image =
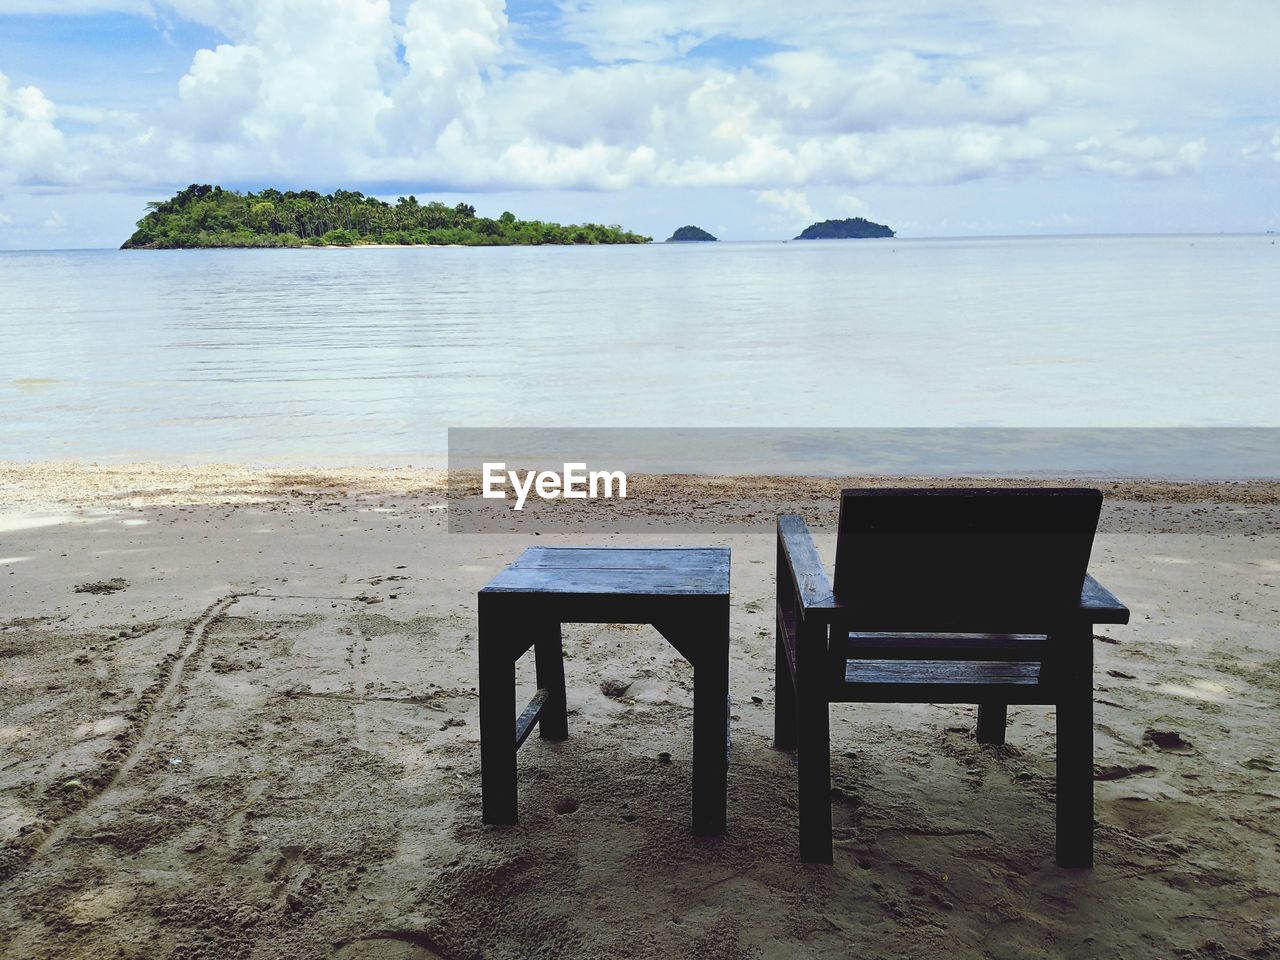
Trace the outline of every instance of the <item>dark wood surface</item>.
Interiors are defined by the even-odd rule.
[[[1060,672],[1057,684],[1059,688],[1055,710],[1056,748],[1055,776],[1056,860],[1061,867],[1091,867],[1094,862],[1093,732],[1093,692],[1092,687],[1093,649],[1088,626],[1079,626],[1072,647],[1077,653]]]
[[[1128,623],[1129,609],[1085,571],[1102,495],[1086,490],[1008,490],[887,491],[846,491],[837,543],[838,587],[833,589],[801,516],[779,517],[777,561],[775,745],[798,750],[800,853],[805,862],[832,863],[829,704],[836,701],[973,703],[979,706],[976,738],[983,743],[1004,743],[1008,703],[1047,704],[1056,707],[1057,742],[1056,853],[1060,866],[1089,866],[1093,863],[1092,732],[1092,625]]]
[[[566,693],[561,632],[561,623],[554,621],[545,621],[534,639],[536,680],[539,691],[546,691],[547,697],[538,721],[540,739],[562,741],[568,738]]]
[[[1047,653],[1049,636],[1041,634],[995,634],[949,633],[912,634],[861,632],[849,632],[845,654],[846,658],[914,660],[1002,660],[1041,661]]]
[[[1055,702],[1055,694],[1040,684],[1041,664],[1037,662],[1016,661],[884,660],[847,660],[844,682],[829,695],[832,702],[925,703],[972,703],[986,702],[1030,704],[1047,704]]]
[[[777,519],[777,533],[780,550],[780,576],[785,571],[790,584],[794,587],[800,607],[805,610],[834,607],[835,601],[830,582],[804,520],[800,515],[783,515]]]
[[[721,834],[726,826],[730,550],[726,548],[587,548],[531,547],[478,593],[483,822],[498,824],[517,822],[516,752],[536,724],[543,739],[565,740],[568,736],[561,623],[650,623],[691,663],[694,672],[692,821],[696,834]],[[517,719],[512,737],[515,689],[514,664],[531,646],[535,649],[538,693]]]
[[[826,627],[819,622],[801,620],[797,634],[795,664],[797,726],[798,802],[801,859],[806,862],[833,863],[831,835],[832,827],[830,785],[830,726],[829,705],[830,675]]]
[[[885,610],[883,606],[867,607],[851,599],[836,598],[804,519],[798,515],[783,515],[777,519],[777,532],[781,558],[785,558],[786,568],[780,567],[780,573],[793,582],[799,609],[833,623],[849,623],[851,629],[890,631],[894,624],[916,617],[919,622],[926,618],[919,612],[931,601],[927,581],[917,581],[913,596],[901,600],[899,610]],[[1091,575],[1085,574],[1077,603],[1062,611],[1054,611],[1054,616],[1096,624],[1127,624],[1131,611]],[[1007,618],[997,607],[989,618],[996,623]],[[992,580],[987,592],[1000,596],[1001,585]],[[950,618],[945,611],[935,616],[944,622]],[[993,629],[979,632],[1006,632]]]
[[[539,688],[516,722],[515,742],[517,749],[522,745],[529,735],[534,725],[539,721],[549,695],[547,689]]]
[[[1086,575],[1082,592],[1077,609],[1080,621],[1095,624],[1110,624],[1123,625],[1129,622],[1131,611],[1091,575]]]
[[[1039,683],[1040,664],[1036,662],[1012,661],[980,661],[871,659],[865,660],[848,660],[846,667],[845,682],[853,684],[912,685],[964,685],[987,684],[1031,685]]]
[[[481,592],[500,593],[602,594],[618,597],[653,596],[728,596],[731,552],[726,548],[609,548],[533,547],[524,551],[518,559],[495,577]]]
[[[842,492],[832,587],[837,598],[856,607],[867,619],[910,618],[910,609],[925,604],[948,617],[955,630],[965,623],[1031,622],[1070,608],[1078,602],[1101,507],[1102,493],[1094,488],[1045,488],[849,489]]]
[[[995,700],[988,700],[978,704],[978,714],[975,734],[976,740],[980,743],[1000,745],[1005,743],[1007,723],[1007,702]]]
[[[512,720],[515,707],[515,661],[528,646],[518,647],[511,638],[528,633],[529,624],[512,618],[501,604],[492,603],[493,596],[481,593],[478,598],[480,748],[481,752],[482,818],[484,823],[505,824],[517,822],[517,740],[512,734]]]

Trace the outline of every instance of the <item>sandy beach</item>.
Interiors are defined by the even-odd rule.
[[[649,627],[571,626],[565,629],[570,739],[557,745],[532,738],[519,753],[520,825],[481,826],[474,594],[533,539],[527,536],[448,533],[443,474],[417,470],[298,470],[0,463],[0,956],[18,958],[920,957],[1258,958],[1280,956],[1280,590],[1280,483],[1110,482],[1091,570],[1133,609],[1132,622],[1095,638],[1096,868],[1066,871],[1053,865],[1053,718],[1045,707],[1012,708],[1007,746],[978,745],[973,707],[844,705],[832,709],[835,865],[803,866],[797,856],[795,756],[772,749],[774,515],[799,510],[814,522],[820,553],[832,562],[837,480],[794,478],[662,478],[671,509],[707,500],[759,530],[718,536],[542,536],[538,543],[717,544],[732,547],[732,734],[727,835],[705,839],[689,834],[692,675],[685,662]],[[518,667],[522,695],[533,690],[532,659]]]

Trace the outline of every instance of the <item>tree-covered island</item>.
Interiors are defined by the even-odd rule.
[[[356,191],[339,190],[324,196],[315,191],[281,191],[268,188],[259,192],[242,193],[217,186],[192,184],[167,200],[148,204],[149,212],[137,224],[137,231],[122,244],[122,249],[170,249],[174,248],[340,246],[390,244],[421,245],[513,245],[650,243],[651,238],[611,226],[595,224],[566,225],[539,221],[521,221],[508,211],[496,219],[476,216],[475,208],[463,202],[451,207],[439,202],[420,203],[414,196],[400,197],[394,205]]]
[[[666,242],[705,242],[718,241],[715,236],[699,227],[692,225],[686,225],[675,230],[672,235]]]
[[[829,220],[815,223],[806,228],[795,239],[799,240],[820,239],[840,239],[891,238],[895,236],[895,232],[887,226],[869,221],[861,217],[838,220]]]

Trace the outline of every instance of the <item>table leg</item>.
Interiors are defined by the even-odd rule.
[[[1064,654],[1063,692],[1056,709],[1057,754],[1056,763],[1056,862],[1063,867],[1090,867],[1094,864],[1093,841],[1093,756],[1092,641],[1090,628],[1086,628],[1069,634],[1063,647],[1071,659]]]
[[[517,822],[516,750],[514,721],[515,699],[515,660],[512,650],[510,621],[494,608],[493,598],[481,592],[479,600],[479,625],[478,636],[482,800],[482,821],[489,824],[512,824]]]
[[[832,820],[830,785],[830,733],[826,628],[819,624],[805,623],[800,626],[797,639],[796,662],[798,712],[798,811],[801,859],[807,863],[833,863]]]
[[[1000,745],[1005,743],[1007,722],[1007,704],[989,701],[978,704],[978,715],[976,731],[976,738],[979,743],[993,744]]]
[[[706,835],[723,834],[726,828],[728,723],[728,672],[729,616],[726,604],[723,610],[697,624],[697,640],[688,646],[699,651],[694,667],[693,827],[694,833]]]
[[[562,741],[568,738],[566,696],[561,631],[561,624],[557,622],[540,629],[535,644],[536,675],[538,688],[547,690],[548,694],[539,722],[539,735],[543,740]]]
[[[776,629],[775,645],[774,734],[774,746],[781,750],[794,750],[797,742],[797,704],[796,695],[789,657],[780,624]]]

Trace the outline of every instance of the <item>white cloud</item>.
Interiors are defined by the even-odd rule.
[[[767,190],[758,192],[756,196],[757,202],[773,206],[796,219],[811,221],[815,219],[814,212],[805,193],[800,191],[787,189],[788,190]]]
[[[1162,138],[1152,136],[1141,138],[1120,136],[1104,142],[1095,137],[1078,143],[1076,149],[1081,166],[1090,170],[1132,177],[1166,177],[1199,171],[1208,149],[1204,138],[1175,145]]]
[[[14,219],[10,216],[4,213],[0,213],[0,227],[12,226],[14,223]]]
[[[1252,161],[1260,159],[1268,159],[1280,162],[1280,127],[1277,127],[1268,139],[1259,141],[1257,140],[1250,142],[1239,148],[1239,153],[1242,158]]]
[[[0,180],[33,183],[46,183],[58,179],[64,154],[64,138],[56,123],[58,113],[53,103],[35,86],[13,87],[8,77],[0,72]]]
[[[905,51],[892,51],[875,56],[861,68],[829,54],[812,51],[790,51],[763,58],[782,96],[770,103],[779,118],[800,129],[815,132],[844,132],[926,124],[979,122],[1002,125],[1023,122],[1052,102],[1048,86],[1022,69],[983,64],[964,70],[943,70],[921,57]]]
[[[65,225],[65,221],[62,215],[57,211],[53,209],[43,223],[44,229],[53,231],[62,229]]]
[[[843,4],[817,0],[781,16],[771,3],[725,4],[569,5],[563,28],[602,60],[626,54],[648,62],[503,70],[518,58],[504,9],[498,0],[412,0],[399,20],[383,0],[323,0],[322,14],[296,0],[211,5],[205,0],[173,0],[176,9],[228,31],[235,42],[198,53],[179,87],[188,120],[171,151],[178,164],[198,162],[243,178],[308,171],[325,179],[430,180],[462,189],[571,187],[603,190],[648,185],[774,189],[874,182],[925,184],[1081,169],[1124,176],[1171,176],[1198,170],[1204,141],[1175,139],[1159,131],[1110,136],[1085,112],[1070,120],[1074,88],[1060,82],[1063,63],[1043,53],[1038,26],[1003,14],[1011,52],[981,50],[952,36],[967,21],[942,16],[935,27],[922,27],[884,7],[864,5],[851,13]],[[808,43],[809,47],[767,53],[747,67],[676,58],[705,39],[723,33]],[[888,36],[888,48],[864,48],[863,34]]]
[[[993,178],[1051,177],[1082,172],[1105,177],[1177,177],[1200,172],[1210,155],[1205,130],[1216,129],[1223,105],[1251,98],[1264,77],[1280,81],[1280,72],[1235,8],[1220,18],[1131,2],[1083,16],[1042,0],[1011,4],[988,0],[956,9],[922,0],[796,0],[784,6],[765,0],[607,4],[584,0],[563,3],[559,36],[582,44],[596,62],[566,66],[521,46],[501,0],[70,0],[48,12],[116,11],[191,20],[219,32],[225,41],[195,52],[169,104],[114,110],[68,103],[60,110],[34,86],[13,90],[0,74],[0,182],[39,185],[79,177],[120,184],[202,180],[425,183],[460,190],[519,188],[735,187],[783,198],[821,187],[945,184]],[[688,54],[713,38],[756,44],[737,62]],[[0,12],[26,10],[34,4],[0,0]],[[1160,42],[1124,49],[1145,31]],[[1280,131],[1265,149],[1280,160]]]
[[[243,36],[236,42],[198,51],[178,87],[183,117],[173,149],[174,158],[188,163],[201,154],[203,143],[220,143],[229,148],[218,159],[231,162],[238,174],[250,173],[255,164],[264,172],[288,172],[306,157],[312,170],[341,172],[380,147],[376,118],[392,104],[385,83],[395,70],[395,32],[385,0],[274,0],[229,10],[228,28]]]
[[[245,121],[258,107],[264,58],[261,50],[255,46],[220,45],[213,50],[203,49],[197,51],[187,74],[180,79],[178,87],[188,131],[199,139],[228,139],[247,132]]]
[[[470,114],[485,99],[485,72],[498,63],[506,42],[507,20],[501,0],[444,0],[430,4],[422,1],[410,4],[401,34],[407,70],[395,86],[392,106],[382,123],[392,142],[417,151],[433,149],[437,138],[453,122],[474,124],[478,118]]]

